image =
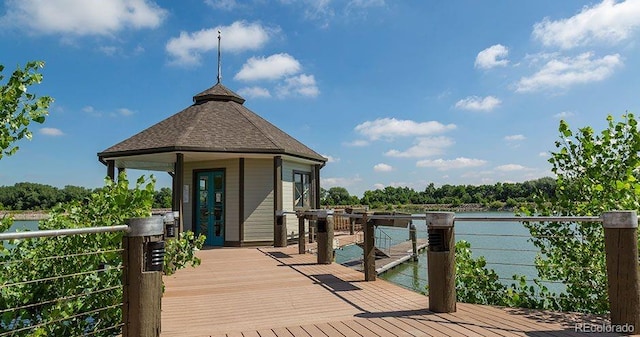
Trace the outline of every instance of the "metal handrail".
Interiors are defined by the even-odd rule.
[[[454,221],[469,222],[597,222],[603,222],[603,218],[600,216],[515,216],[506,216],[502,217],[488,216],[466,216],[462,217],[454,216]],[[427,220],[427,214],[423,215],[408,215],[404,214],[392,215],[384,215],[366,214],[367,219],[392,219],[415,220]],[[308,210],[301,213],[304,215],[316,216],[321,215],[334,216],[333,210]],[[340,213],[339,216],[348,218],[363,219],[365,214],[360,213]],[[296,215],[300,213],[291,211],[278,211],[275,213],[284,215],[289,214]]]
[[[127,233],[129,230],[129,225],[117,225],[115,226],[87,227],[85,228],[61,229],[55,230],[43,230],[29,231],[6,233],[0,233],[0,241],[9,240],[33,238],[46,237],[63,236],[85,234],[105,233],[122,231]]]

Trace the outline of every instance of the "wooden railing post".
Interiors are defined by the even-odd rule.
[[[363,214],[364,236],[364,253],[363,260],[365,277],[365,281],[375,281],[377,275],[375,265],[375,229],[374,222],[368,218],[367,213]]]
[[[614,212],[604,212],[603,217],[608,284],[608,291],[612,325],[633,325],[633,331],[638,332],[640,328],[640,277],[638,247],[638,223],[636,211],[618,211]]]
[[[305,219],[304,212],[300,211],[296,211],[296,215],[298,219],[298,242],[299,254],[305,254],[306,252],[306,248],[305,243],[306,245],[305,232]]]
[[[333,222],[328,219],[327,211],[319,211],[317,219],[317,264],[331,264],[333,261],[333,239],[334,235],[333,226]]]
[[[283,211],[279,210],[280,211],[276,211],[276,221],[274,229],[274,247],[287,247],[287,233],[286,220],[286,216]]]
[[[448,313],[456,311],[455,267],[455,250],[454,223],[455,213],[451,212],[427,212],[426,215],[428,231],[428,240],[429,244],[427,253],[429,310],[439,313]]]
[[[410,233],[410,238],[412,245],[412,258],[413,262],[418,260],[417,241],[417,233],[415,225],[412,222],[409,226],[410,230],[409,235]]]
[[[313,217],[309,219],[308,236],[308,242],[310,243],[314,243],[315,241],[314,239],[316,235],[317,220],[316,222],[317,217],[313,216]]]
[[[162,275],[164,254],[163,227],[163,219],[159,216],[153,217],[127,219],[129,230],[123,238],[123,324],[122,333],[123,337],[155,337],[160,336],[161,326]]]

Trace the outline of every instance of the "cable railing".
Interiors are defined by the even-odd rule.
[[[24,231],[0,234],[0,267],[3,271],[0,275],[0,337],[11,336],[127,336],[145,335],[144,329],[160,330],[160,300],[162,292],[162,263],[164,255],[163,222],[161,217],[128,219],[127,225],[50,230]],[[144,324],[140,324],[143,315],[147,315]],[[153,319],[149,319],[149,312],[154,312]]]
[[[376,227],[394,224],[400,219],[418,224],[419,231],[428,237],[429,244],[426,255],[428,262],[423,261],[402,265],[391,272],[411,280],[408,286],[420,291],[421,281],[428,283],[429,309],[438,312],[455,312],[456,284],[459,279],[450,276],[456,269],[456,254],[462,254],[460,264],[465,259],[470,261],[466,276],[471,282],[481,276],[493,285],[488,288],[475,284],[485,291],[486,296],[507,294],[506,305],[521,303],[527,307],[542,304],[544,308],[583,308],[600,312],[611,307],[611,322],[627,322],[637,319],[633,314],[629,317],[628,304],[638,309],[639,303],[629,304],[629,300],[640,296],[638,274],[633,271],[638,269],[639,256],[637,249],[637,216],[635,211],[604,212],[601,216],[529,216],[457,215],[452,212],[430,212],[418,215],[400,214],[340,214],[340,217],[355,219],[364,224],[364,247],[362,267],[366,281],[376,280],[375,250],[381,243],[375,238]],[[570,253],[569,243],[580,252],[579,263],[573,263],[569,266],[553,265],[540,257]],[[323,232],[329,218],[335,216],[331,210],[310,210],[296,213],[299,218],[312,218],[323,224]],[[525,228],[521,223],[552,223],[552,228],[534,227]],[[460,252],[456,252],[454,238],[471,242],[471,248],[461,243]],[[459,289],[460,294],[473,296],[477,289]],[[597,242],[599,255],[589,253],[590,245]],[[579,223],[596,223],[602,226],[583,226]],[[414,265],[429,265],[424,269],[412,269]],[[318,254],[318,263],[328,263],[326,258],[321,258]],[[506,228],[519,228],[521,231],[505,231]],[[326,252],[329,248],[319,246],[318,251]],[[487,257],[474,261],[479,256],[478,252]],[[482,271],[486,267],[495,271]],[[564,273],[560,275],[553,267]],[[556,240],[552,244],[545,240]],[[549,301],[556,303],[547,306]],[[534,290],[537,285],[541,291]],[[562,291],[566,285],[567,292]]]
[[[128,226],[97,227],[0,233],[0,241],[8,243],[5,250],[0,255],[0,264],[4,271],[1,276],[0,292],[3,296],[0,300],[0,336],[18,336],[35,334],[58,335],[72,335],[76,334],[100,336],[111,336],[121,334],[122,321],[120,309],[122,305],[122,248],[102,248],[96,243],[112,240],[117,237],[115,233],[128,231]]]

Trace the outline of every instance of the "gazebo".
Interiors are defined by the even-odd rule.
[[[270,244],[274,241],[275,211],[320,208],[320,170],[328,160],[245,107],[244,99],[218,82],[212,87],[194,96],[192,105],[168,118],[99,153],[99,160],[107,166],[108,175],[114,179],[116,170],[137,169],[168,172],[173,178],[173,210],[179,212],[179,231],[190,230],[207,235],[206,244],[212,246],[245,246]],[[288,232],[294,235],[298,232],[296,226]],[[289,223],[295,223],[294,215]]]

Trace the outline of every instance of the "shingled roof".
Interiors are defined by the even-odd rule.
[[[245,107],[243,98],[219,83],[193,97],[194,104],[172,116],[97,154],[102,159],[147,154],[171,152],[211,152],[285,154],[326,163],[326,159],[320,155]]]

